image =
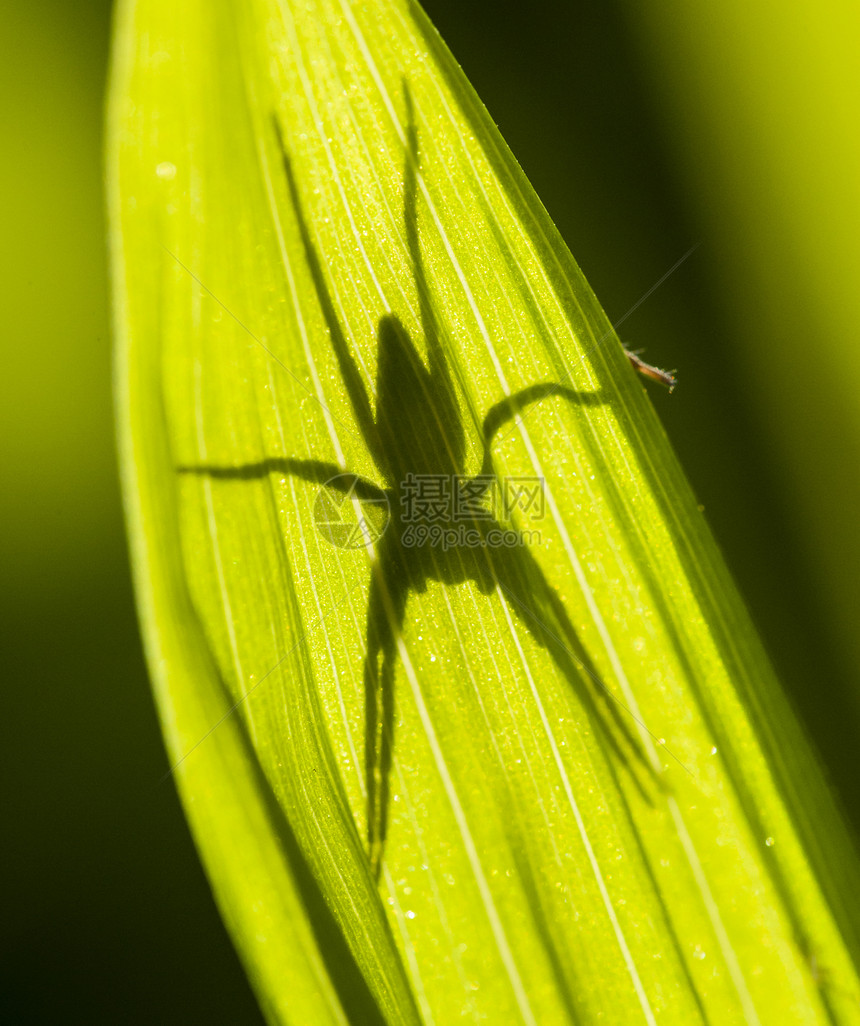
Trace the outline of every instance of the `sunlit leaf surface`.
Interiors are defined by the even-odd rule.
[[[288,1023],[764,1023],[860,1021],[859,992],[849,956],[857,877],[847,840],[644,393],[592,293],[482,108],[418,7],[405,2],[163,3],[121,3],[117,27],[109,146],[122,458],[142,620],[173,770],[219,902],[269,1019]]]

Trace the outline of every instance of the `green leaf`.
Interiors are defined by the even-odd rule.
[[[420,10],[409,2],[160,3],[121,3],[116,27],[109,150],[121,457],[141,619],[174,775],[222,911],[270,1021],[295,1023],[527,1023],[858,1022],[856,862],[843,827],[647,399],[595,298],[483,108]],[[473,513],[458,524],[476,534],[422,538],[434,525],[426,488],[453,488],[458,475],[474,482],[512,545],[488,544],[493,523]],[[453,518],[452,499],[434,509]]]

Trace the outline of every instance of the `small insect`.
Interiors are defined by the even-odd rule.
[[[615,699],[596,674],[563,603],[516,532],[498,522],[479,505],[495,482],[491,447],[497,432],[529,406],[555,395],[579,405],[601,404],[608,398],[601,392],[581,392],[556,384],[536,384],[493,405],[483,419],[481,472],[470,479],[465,473],[466,439],[457,397],[432,304],[418,236],[417,205],[418,138],[409,91],[405,90],[407,113],[403,208],[406,236],[420,307],[420,318],[427,354],[426,366],[400,318],[386,312],[378,321],[376,397],[374,410],[358,366],[349,349],[304,212],[288,149],[275,122],[285,178],[307,261],[343,380],[361,436],[384,484],[346,472],[334,463],[313,459],[273,458],[245,466],[184,466],[180,472],[236,480],[286,473],[327,488],[334,501],[318,499],[315,513],[336,545],[353,548],[358,535],[354,530],[336,533],[337,508],[347,496],[360,511],[383,510],[391,515],[383,530],[377,522],[368,534],[375,551],[366,618],[366,650],[363,669],[365,712],[365,763],[368,849],[373,872],[380,873],[389,816],[389,784],[395,725],[394,680],[398,638],[402,631],[408,595],[425,591],[431,581],[454,585],[470,581],[485,595],[499,590],[512,612],[548,652],[620,762],[649,776],[654,772],[623,714],[633,715]],[[421,476],[457,482],[469,494],[473,512],[464,519],[474,543],[447,548],[406,542],[416,537],[415,522],[406,523],[407,487]],[[632,363],[645,375],[672,387],[675,379],[627,353]],[[416,535],[428,539],[432,525],[426,516]],[[517,543],[491,544],[494,532]],[[645,791],[637,773],[631,774],[638,788]]]
[[[670,393],[673,391],[677,383],[674,371],[669,372],[649,364],[642,360],[637,351],[631,351],[625,347],[624,351],[628,359],[634,368],[643,376],[649,379],[657,382],[667,388]]]

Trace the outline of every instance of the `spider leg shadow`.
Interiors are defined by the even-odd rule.
[[[643,773],[646,778],[659,787],[663,786],[628,720],[633,714],[615,698],[600,678],[580,641],[562,600],[548,582],[539,565],[524,543],[511,548],[485,547],[489,572],[511,608],[542,646],[548,650],[556,664],[580,698],[593,722],[600,725],[601,732],[619,763],[630,767],[632,779],[643,798],[651,805],[651,799],[640,777]],[[494,475],[491,446],[494,438],[502,427],[534,403],[553,396],[559,396],[573,403],[592,406],[609,401],[603,392],[582,392],[560,385],[545,383],[527,387],[491,407],[483,421],[484,449],[481,477],[488,480]],[[483,531],[501,530],[501,525],[484,521]]]
[[[352,492],[359,499],[372,502],[389,500],[389,492],[359,475],[345,472],[336,464],[323,461],[287,458],[268,458],[254,463],[235,465],[181,465],[176,468],[178,473],[196,476],[203,476],[218,480],[240,480],[245,481],[265,478],[272,474],[292,475],[306,481],[328,487],[345,494]]]
[[[653,800],[645,781],[662,789],[663,785],[630,723],[633,713],[617,699],[603,682],[580,640],[564,604],[525,545],[488,549],[491,573],[510,608],[541,646],[545,648],[581,702],[590,720],[596,726],[618,764],[627,768],[640,795],[647,804],[653,805]]]
[[[272,121],[281,157],[282,165],[298,227],[307,264],[328,330],[332,347],[339,366],[344,387],[350,400],[361,434],[376,464],[384,457],[368,393],[357,363],[350,351],[344,331],[339,320],[323,267],[323,261],[313,240],[310,226],[306,217],[288,150],[277,117],[273,114]]]
[[[396,633],[401,630],[411,580],[402,561],[395,531],[380,539],[377,565],[372,573],[366,623],[367,650],[364,661],[363,676],[365,699],[365,764],[368,844],[372,871],[378,879],[387,830],[391,767],[394,733],[394,675],[396,660]],[[363,501],[391,501],[390,492],[357,475],[343,472],[336,464],[323,461],[283,458],[269,458],[257,462],[238,465],[181,465],[176,468],[178,473],[220,480],[246,481],[265,478],[272,474],[292,475],[346,494],[351,493]]]
[[[365,723],[365,774],[367,793],[367,836],[371,870],[378,880],[388,827],[390,796],[390,781],[395,725],[394,675],[396,663],[396,637],[402,628],[410,585],[409,577],[401,563],[400,547],[392,534],[382,538],[377,565],[372,576],[367,611],[367,648],[364,661]]]
[[[490,447],[496,435],[501,428],[533,404],[553,397],[559,396],[576,405],[589,406],[602,405],[610,401],[608,395],[602,391],[583,392],[561,385],[550,383],[539,383],[525,388],[493,405],[486,415],[483,422],[484,455],[481,475],[492,475],[492,455]]]

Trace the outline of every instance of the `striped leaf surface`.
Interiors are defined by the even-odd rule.
[[[142,625],[174,777],[226,922],[272,1023],[717,1023],[860,1022],[857,984],[850,961],[858,876],[842,826],[649,403],[596,299],[483,108],[418,6],[402,0],[215,3],[124,0],[116,20],[109,154],[121,458]]]

